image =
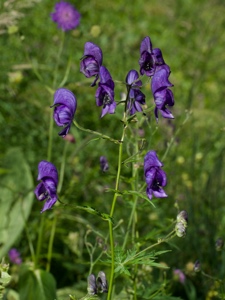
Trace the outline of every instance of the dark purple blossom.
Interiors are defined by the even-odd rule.
[[[167,87],[171,87],[174,85],[170,83],[168,79],[169,75],[168,70],[166,66],[164,66],[159,69],[154,75],[151,82],[151,87],[154,99],[156,105],[155,110],[155,116],[158,121],[158,110],[159,110],[163,117],[166,118],[172,119],[174,118],[167,106],[173,106],[174,104],[174,97],[172,91]]]
[[[167,197],[167,195],[162,188],[162,187],[166,186],[167,182],[166,175],[164,171],[161,168],[163,165],[159,160],[155,151],[149,151],[146,155],[144,159],[144,172],[147,185],[147,189],[146,190],[147,195],[151,200],[153,195],[157,198],[162,198]]]
[[[108,171],[109,167],[108,161],[107,160],[105,156],[101,156],[100,159],[100,166],[102,171],[104,172]]]
[[[9,250],[8,255],[11,262],[11,263],[16,264],[18,265],[22,263],[22,259],[21,259],[19,251],[15,248],[13,248]]]
[[[165,62],[163,58],[161,50],[157,48],[152,49],[152,44],[150,39],[151,38],[147,36],[142,40],[140,48],[140,54],[141,56],[139,60],[140,68],[140,74],[142,75],[146,74],[148,77],[152,77],[156,71],[157,71],[163,67],[167,69],[168,73],[170,73],[170,69],[168,65]]]
[[[79,25],[80,21],[80,17],[81,17],[79,13],[75,8],[74,6],[67,2],[61,1],[60,2],[55,4],[55,12],[51,13],[51,17],[54,22],[58,24],[58,28],[60,28],[64,31],[66,31],[74,29]]]
[[[73,120],[77,105],[76,97],[75,96],[70,90],[64,88],[60,88],[55,92],[54,97],[54,102],[52,106],[50,107],[54,107],[54,112],[53,116],[55,121],[58,126],[64,127],[62,131],[59,134],[59,136],[65,137],[68,133],[70,129]]]
[[[103,54],[102,56],[102,51],[98,46],[93,43],[89,42],[86,42],[85,45],[84,50],[84,54],[81,61],[80,66],[80,71],[88,78],[94,76],[96,77],[91,86],[95,86],[97,81],[99,77],[99,74],[100,68],[102,64]]]
[[[139,76],[138,72],[136,70],[132,70],[128,72],[126,79],[127,87],[129,91],[129,96],[127,106],[127,108],[131,115],[135,114],[136,111],[140,112],[142,111],[142,107],[143,106],[140,106],[145,104],[145,96],[140,90],[140,89],[142,85],[142,81],[137,79],[139,78]]]
[[[140,68],[140,73],[141,75],[145,74],[150,77],[154,74],[154,69],[155,69],[153,56],[152,49],[152,45],[150,37],[147,36],[142,40],[140,48],[140,54],[141,56],[139,60]]]
[[[101,66],[99,76],[100,74],[100,81],[98,85],[98,88],[95,95],[96,99],[96,105],[99,106],[103,106],[101,117],[108,113],[111,114],[115,113],[116,103],[114,100],[114,83],[110,74],[108,70],[103,66]]]
[[[43,208],[41,212],[45,212],[44,211],[49,209],[56,203],[57,199],[57,193],[58,177],[58,173],[56,167],[51,163],[47,161],[41,161],[38,166],[38,176],[37,180],[41,180],[41,181],[37,186],[34,192],[36,196],[39,201],[46,201]]]

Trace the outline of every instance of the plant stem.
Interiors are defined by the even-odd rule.
[[[107,300],[110,300],[112,296],[114,277],[115,257],[114,246],[113,227],[111,220],[110,222],[109,220],[109,233],[110,238],[111,258],[111,270],[109,286]],[[119,183],[121,171],[122,159],[123,147],[123,143],[127,126],[124,122],[124,125],[122,135],[119,146],[118,165],[117,172],[115,188],[116,191],[118,190],[119,190]],[[110,213],[110,217],[113,218],[114,211],[117,198],[120,195],[116,192],[115,193],[113,199]],[[124,121],[126,120],[126,111],[124,114]]]
[[[73,124],[79,129],[85,132],[87,132],[98,136],[103,139],[106,139],[117,144],[121,144],[122,142],[122,140],[118,141],[120,140],[116,140],[111,138],[110,137],[103,134],[99,132],[88,129],[82,127],[74,120],[73,119]]]
[[[69,143],[70,142],[65,141],[64,148],[63,152],[61,165],[60,172],[59,181],[57,191],[58,195],[60,193],[62,188],[64,176],[65,168],[66,156]]]
[[[46,270],[48,273],[50,270],[51,264],[52,252],[54,239],[56,227],[57,219],[57,215],[55,212],[53,221],[52,225],[50,237],[48,247],[47,261]]]

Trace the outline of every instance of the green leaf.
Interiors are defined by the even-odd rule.
[[[19,294],[21,299],[38,300],[36,299],[47,300],[55,300],[56,298],[56,283],[54,278],[51,274],[46,271],[40,269],[36,270],[28,269],[26,266],[21,272],[20,276],[19,277]]]
[[[103,213],[102,213],[96,209],[92,207],[88,206],[76,206],[76,208],[87,211],[88,213],[101,217],[103,220],[112,222],[113,224],[113,221],[109,214]]]
[[[4,256],[10,248],[15,242],[18,237],[21,233],[25,225],[25,223],[30,213],[33,201],[33,181],[31,173],[29,166],[26,161],[22,152],[19,148],[13,148],[8,151],[3,160],[3,165],[4,169],[7,169],[7,173],[1,176],[0,185],[0,254],[0,258]]]

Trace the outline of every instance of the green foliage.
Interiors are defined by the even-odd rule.
[[[18,238],[23,230],[30,213],[33,202],[33,179],[30,170],[29,166],[26,161],[22,152],[19,148],[10,148],[4,157],[3,164],[4,176],[2,176],[0,187],[0,204],[1,208],[0,213],[0,234],[1,238],[0,257],[3,257],[12,246]]]
[[[68,144],[57,136],[58,128],[53,129],[53,149],[51,161],[59,168],[63,162],[63,154],[67,146],[64,178],[59,200],[73,205],[73,209],[58,205],[46,217],[39,258],[40,267],[45,267],[48,261],[49,241],[53,234],[53,219],[57,216],[50,269],[57,282],[59,300],[68,300],[69,293],[79,299],[86,293],[86,279],[90,270],[90,260],[94,269],[105,267],[109,279],[110,249],[107,222],[113,225],[116,244],[122,245],[128,235],[125,249],[116,248],[116,299],[133,299],[135,291],[138,299],[205,299],[217,291],[217,297],[224,298],[224,284],[216,285],[215,277],[223,280],[225,273],[225,252],[216,252],[214,244],[218,237],[224,238],[225,215],[224,198],[224,152],[225,148],[224,131],[224,78],[225,10],[223,0],[197,1],[191,0],[179,2],[175,0],[149,1],[134,0],[130,5],[121,0],[109,1],[71,1],[82,14],[81,25],[74,31],[66,33],[65,44],[58,66],[58,73],[53,84],[62,33],[52,21],[49,16],[56,1],[2,0],[0,4],[0,45],[1,49],[0,90],[1,94],[0,109],[1,140],[0,147],[0,243],[0,258],[5,256],[10,247],[15,246],[21,250],[23,261],[31,262],[29,238],[36,252],[40,220],[41,204],[33,199],[33,191],[37,176],[37,163],[47,157],[49,119],[53,112],[48,108],[52,103],[52,93],[61,83],[76,94],[78,101],[76,120],[82,127],[99,132],[118,142],[123,126],[119,118],[122,108],[121,104],[116,114],[99,119],[100,109],[95,106],[95,90],[89,87],[91,82],[78,71],[85,41],[92,41],[102,48],[104,55],[104,63],[116,81],[116,100],[121,101],[120,93],[127,91],[122,83],[129,69],[139,69],[138,63],[140,42],[143,37],[150,35],[154,47],[161,48],[166,62],[171,66],[171,81],[174,85],[175,105],[173,109],[175,120],[169,122],[160,117],[158,124],[154,121],[153,102],[148,80],[144,81],[143,91],[146,95],[145,116],[137,117],[145,136],[141,137],[136,129],[136,120],[133,116],[127,120],[129,141],[124,149],[121,184],[117,192],[114,185],[116,174],[118,145],[81,131],[74,127],[70,129],[77,142]],[[168,176],[167,199],[150,201],[145,195],[142,166],[144,154],[154,147],[164,162],[164,169]],[[159,246],[158,251],[138,254],[138,248],[154,243],[173,227],[177,212],[184,209],[188,211],[189,219],[187,234],[184,239],[175,239]],[[42,290],[46,298],[44,279],[52,288],[51,296],[56,293],[51,275],[43,271],[26,269],[21,282],[22,295],[28,295],[32,285],[39,296]],[[201,260],[203,269],[214,278],[194,274],[191,267],[196,259]],[[106,155],[110,165],[109,173],[103,175],[99,170],[99,155]],[[115,190],[119,195],[116,215],[111,222],[110,211],[112,196]],[[183,286],[173,278],[173,271],[176,267],[182,269],[186,276],[186,282]],[[139,183],[134,191],[135,182],[131,168],[132,164],[137,168]],[[139,286],[135,285],[133,273],[138,274]],[[135,202],[136,209],[130,225],[130,218]],[[161,272],[162,262],[166,262],[168,268]],[[138,136],[140,148],[133,149]],[[8,294],[16,287],[16,283],[8,289]],[[88,250],[92,246],[95,251],[90,255]],[[84,239],[88,234],[88,240],[85,245]]]
[[[21,269],[21,272],[19,282],[19,291],[20,299],[23,300],[28,299],[32,300],[39,299],[47,300],[52,299],[56,299],[56,283],[54,277],[49,273],[45,271],[36,269],[37,270],[34,270],[26,267],[23,269]]]

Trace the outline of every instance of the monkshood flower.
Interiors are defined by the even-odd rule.
[[[150,77],[153,76],[155,69],[153,56],[152,49],[152,44],[150,39],[151,38],[147,36],[142,40],[140,48],[140,54],[141,56],[139,60],[140,70],[140,74],[143,75],[145,74]]]
[[[21,259],[19,251],[15,248],[13,248],[9,250],[8,255],[11,262],[11,263],[16,264],[18,265],[22,263],[22,259]]]
[[[172,91],[167,88],[173,86],[174,85],[170,83],[168,79],[169,75],[167,68],[168,67],[163,67],[157,71],[154,75],[151,82],[151,88],[156,106],[155,109],[155,116],[157,121],[158,119],[158,110],[159,110],[163,117],[166,118],[172,119],[174,118],[167,106],[173,106],[174,104],[174,97]]]
[[[100,159],[100,166],[102,171],[104,172],[108,171],[109,167],[108,162],[105,156],[101,156]]]
[[[102,51],[98,46],[93,43],[89,42],[86,42],[84,48],[84,54],[81,60],[80,67],[80,71],[88,78],[94,76],[96,77],[91,86],[95,86],[97,81],[99,77],[100,66],[102,65],[102,60],[103,58]]]
[[[77,103],[75,95],[69,90],[65,88],[60,88],[55,92],[54,97],[54,102],[52,106],[50,107],[54,107],[54,112],[53,116],[55,121],[58,126],[60,126],[64,127],[62,131],[60,133],[59,131],[59,136],[65,137],[68,133],[72,124],[77,105]]]
[[[167,195],[164,191],[162,187],[166,186],[167,182],[166,174],[165,173],[161,168],[163,165],[158,158],[156,152],[152,150],[151,149],[146,155],[144,159],[144,172],[147,185],[147,189],[146,190],[147,195],[151,200],[153,195],[157,198],[162,198],[167,197]]]
[[[126,78],[127,87],[129,91],[129,97],[127,105],[127,108],[131,115],[135,114],[136,111],[140,112],[142,111],[142,107],[143,106],[140,106],[145,104],[145,96],[140,90],[140,89],[142,85],[142,81],[137,79],[139,78],[139,76],[138,72],[135,70],[130,70],[127,75]]]
[[[96,105],[99,106],[103,106],[101,117],[108,113],[111,114],[115,113],[116,103],[114,99],[114,83],[110,74],[108,70],[103,66],[101,66],[99,76],[100,74],[100,81],[98,85],[98,88],[95,95],[96,101]]]
[[[80,21],[80,17],[81,17],[79,13],[75,8],[74,6],[67,2],[61,1],[60,2],[55,4],[55,12],[51,13],[51,15],[52,21],[53,21],[58,24],[58,28],[60,28],[64,31],[66,31],[74,29],[79,25]]]
[[[58,173],[56,167],[51,163],[47,161],[41,161],[38,166],[38,176],[37,180],[41,180],[41,181],[37,186],[34,192],[36,196],[39,201],[46,201],[43,208],[41,212],[45,212],[44,211],[49,209],[56,203],[57,199],[57,193],[58,177]]]

